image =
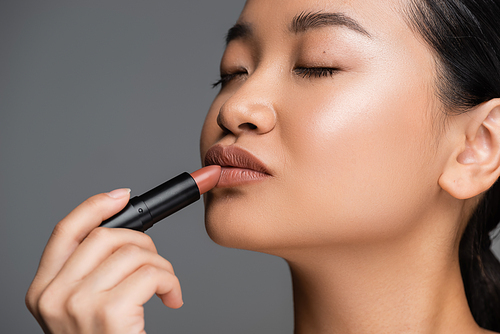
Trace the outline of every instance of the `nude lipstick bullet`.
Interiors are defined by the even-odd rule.
[[[144,232],[156,223],[174,213],[198,200],[202,194],[207,192],[216,186],[219,180],[221,172],[221,167],[216,165],[212,165],[200,169],[190,174],[185,172],[148,191],[142,195],[131,198],[124,209],[112,217],[104,221],[100,226],[106,227],[123,228],[127,228]]]

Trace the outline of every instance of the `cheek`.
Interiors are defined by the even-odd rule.
[[[300,212],[294,213],[308,219],[311,230],[327,230],[329,236],[336,236],[345,241],[349,237],[357,239],[399,233],[409,228],[428,206],[430,199],[438,192],[437,181],[439,175],[432,146],[431,122],[426,116],[429,106],[414,90],[411,95],[402,87],[399,92],[380,85],[378,89],[357,89],[351,93],[346,91],[329,98],[327,93],[310,95],[314,101],[295,102],[296,107],[306,111],[296,121],[291,118],[284,124],[283,134],[292,132],[295,136],[287,136],[283,140],[292,159],[290,167],[295,175],[294,179],[299,180],[285,192],[294,198],[291,202],[301,203]],[[317,107],[308,110],[312,104]]]

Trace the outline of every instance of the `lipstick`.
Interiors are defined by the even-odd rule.
[[[212,165],[200,169],[190,174],[185,172],[148,191],[142,195],[131,198],[124,209],[112,217],[104,221],[100,226],[106,227],[123,228],[127,228],[144,232],[156,223],[174,213],[198,200],[202,194],[207,192],[216,186],[219,180],[221,172],[221,166]]]
[[[220,188],[233,187],[240,186],[262,181],[272,176],[266,165],[254,155],[248,151],[235,145],[225,146],[219,144],[210,148],[207,152],[204,160],[206,165],[220,165],[222,170],[217,187]]]

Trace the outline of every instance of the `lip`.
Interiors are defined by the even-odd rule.
[[[220,188],[227,187],[232,187],[261,181],[271,176],[265,164],[252,154],[249,152],[237,146],[232,145],[230,146],[215,145],[207,151],[204,162],[206,166],[211,165],[220,165],[222,169],[221,175],[218,183],[216,187]]]

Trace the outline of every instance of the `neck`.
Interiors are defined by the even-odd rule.
[[[458,249],[451,249],[443,252],[442,248],[419,241],[413,237],[381,244],[350,247],[346,246],[333,249],[317,251],[307,257],[307,261],[301,261],[300,256],[288,261],[292,275],[294,293],[295,325],[295,334],[318,333],[473,333],[481,331],[474,321],[469,310],[463,287],[458,260]]]

